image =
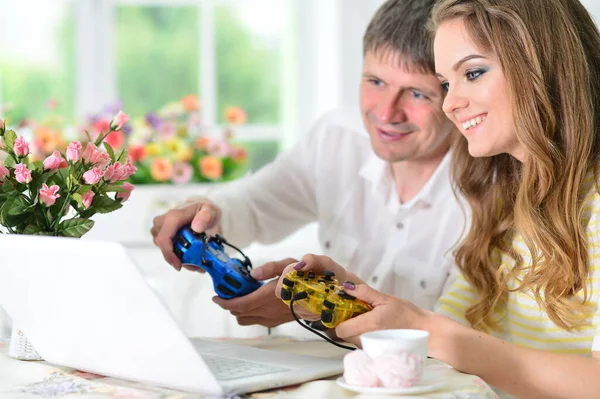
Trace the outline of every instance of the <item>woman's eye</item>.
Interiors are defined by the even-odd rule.
[[[481,69],[477,69],[475,70],[467,71],[465,74],[467,80],[471,81],[475,80],[485,73],[488,70]]]
[[[447,82],[442,82],[441,85],[442,91],[447,93],[449,89],[449,83]]]

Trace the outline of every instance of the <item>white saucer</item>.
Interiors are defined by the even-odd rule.
[[[444,370],[435,369],[433,370],[424,370],[422,379],[417,385],[407,388],[369,387],[347,384],[343,377],[339,377],[336,381],[338,385],[348,390],[359,393],[389,395],[408,395],[426,393],[438,390],[447,384],[447,377]]]

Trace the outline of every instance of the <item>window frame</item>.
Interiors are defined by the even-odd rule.
[[[133,6],[197,6],[199,14],[199,42],[201,54],[198,92],[202,101],[201,116],[207,126],[218,126],[217,103],[217,72],[215,38],[214,7],[221,5],[234,5],[248,0],[80,0],[75,4],[76,26],[77,35],[76,42],[76,116],[92,113],[118,98],[116,62],[114,51],[115,45],[115,31],[114,26],[117,7],[122,5]],[[237,126],[235,130],[237,139],[245,141],[282,141],[283,117],[286,107],[286,82],[283,78],[284,74],[280,71],[280,106],[282,116],[277,124],[249,124]],[[279,0],[285,2],[286,12],[290,0]],[[282,64],[279,70],[283,70]]]

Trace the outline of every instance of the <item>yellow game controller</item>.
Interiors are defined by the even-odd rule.
[[[317,274],[313,272],[297,271],[293,270],[283,278],[281,293],[281,299],[289,306],[293,301],[313,314],[320,315],[322,325],[328,328],[333,328],[342,322],[372,309],[370,305],[361,300],[350,295],[345,292],[333,272],[327,271],[322,274]]]

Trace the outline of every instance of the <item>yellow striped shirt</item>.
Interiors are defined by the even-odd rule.
[[[600,197],[590,179],[589,185],[595,189],[590,191],[584,210],[584,222],[587,226],[588,247],[590,256],[591,272],[587,280],[589,309],[581,313],[582,327],[570,332],[556,326],[538,304],[533,295],[527,292],[509,292],[507,307],[497,316],[502,316],[501,322],[502,332],[494,332],[493,335],[520,346],[555,352],[577,354],[590,356],[592,351],[600,351],[600,312],[598,308],[600,297]],[[459,276],[450,289],[438,302],[436,311],[465,325],[469,325],[465,317],[466,310],[476,301],[477,293],[462,276]],[[531,263],[531,256],[521,236],[517,234],[513,240],[513,247],[522,257],[525,265]],[[503,253],[501,267],[512,268],[515,260]],[[578,298],[583,297],[580,291]]]

